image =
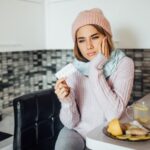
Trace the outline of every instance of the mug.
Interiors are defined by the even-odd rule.
[[[144,101],[139,101],[138,103],[138,101],[134,103],[126,108],[126,113],[129,119],[136,120],[141,123],[144,124],[149,123],[150,121],[150,108],[146,102]]]

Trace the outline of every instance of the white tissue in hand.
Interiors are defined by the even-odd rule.
[[[76,71],[76,69],[73,65],[72,63],[71,63],[67,65],[60,70],[54,75],[59,79],[63,77],[66,77],[70,75]]]

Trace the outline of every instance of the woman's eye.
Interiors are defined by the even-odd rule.
[[[99,37],[100,36],[96,36],[92,37],[92,39],[98,39]]]
[[[80,40],[77,42],[82,43],[86,40]]]

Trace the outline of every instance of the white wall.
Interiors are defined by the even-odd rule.
[[[150,48],[150,41],[149,43],[150,35],[150,0],[0,0],[0,51],[30,50],[35,49],[69,49],[73,47],[73,44],[71,34],[71,27],[72,23],[79,11],[92,8],[97,7],[101,8],[107,17],[111,24],[115,42],[117,47],[124,48]]]
[[[150,48],[150,12],[150,1],[148,0],[66,0],[62,0],[62,2],[54,3],[48,3],[46,6],[47,15],[46,26],[47,30],[46,39],[47,45],[46,43],[46,48],[50,49],[61,48],[72,48],[73,46],[71,34],[71,26],[74,19],[78,12],[85,9],[88,9],[93,7],[97,7],[101,8],[111,24],[114,37],[114,40],[117,46],[117,47],[124,48]],[[49,1],[51,0],[46,0]]]
[[[45,25],[44,18],[44,5],[43,0],[0,0],[0,51],[5,51],[24,50],[41,49],[45,48],[45,34],[44,29]]]

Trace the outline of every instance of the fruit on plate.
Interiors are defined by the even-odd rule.
[[[131,124],[129,123],[120,123],[121,128],[124,134],[125,134],[126,130],[128,130],[131,126]]]
[[[134,141],[145,140],[149,140],[150,139],[150,135],[140,135],[138,136],[131,136],[128,138],[130,141]]]
[[[149,133],[147,131],[141,128],[131,128],[127,130],[126,129],[126,134],[129,135],[137,135],[142,136],[143,135],[147,135]]]
[[[120,135],[116,136],[117,138],[123,140],[128,139],[132,136],[130,135],[123,134],[125,135]]]
[[[118,119],[114,118],[116,119],[111,120],[108,124],[107,132],[108,132],[113,135],[116,136],[122,135],[123,133],[122,128],[121,130],[121,125]]]
[[[127,134],[123,135],[116,136],[117,139],[124,140],[137,141],[142,140],[146,140],[150,139],[150,135],[135,135],[137,136],[129,135],[125,135]]]
[[[123,140],[137,141],[144,140],[149,140],[150,138],[150,130],[146,129],[141,125],[134,121],[135,122],[123,123],[122,123],[117,119],[116,118],[112,120],[108,123],[107,129],[106,127],[108,133],[109,133],[114,136],[118,139]]]

